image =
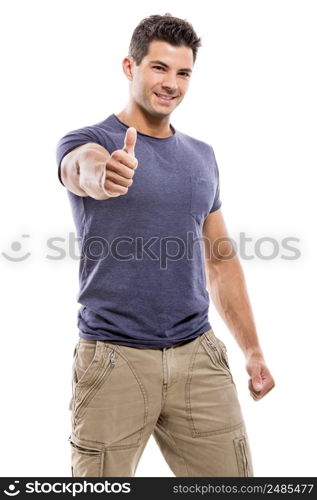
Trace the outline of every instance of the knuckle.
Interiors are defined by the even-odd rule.
[[[121,156],[121,154],[120,150],[116,150],[112,153],[111,158],[114,158],[115,160],[119,160]]]
[[[113,192],[110,184],[106,182],[105,185],[104,190],[109,196],[113,196]]]

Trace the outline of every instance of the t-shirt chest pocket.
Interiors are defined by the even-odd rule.
[[[192,175],[190,177],[191,190],[190,188],[190,211],[191,215],[199,221],[207,216],[212,207],[216,192],[215,191],[216,187],[210,176],[206,175],[202,176]]]
[[[167,172],[163,173],[158,171],[137,171],[134,178],[134,182],[128,194],[130,203],[138,206],[140,211],[149,213],[150,212],[157,216],[175,217],[175,220],[181,213],[188,214],[188,211],[184,212],[184,208],[190,199],[190,178],[181,172]]]

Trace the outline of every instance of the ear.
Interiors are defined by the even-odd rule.
[[[133,57],[128,57],[128,56],[124,58],[122,62],[122,67],[125,74],[127,78],[128,78],[131,82],[133,78],[134,66],[134,61]]]

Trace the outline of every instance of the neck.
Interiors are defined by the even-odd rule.
[[[159,138],[163,138],[168,137],[173,135],[173,132],[170,126],[169,120],[169,116],[161,118],[162,117],[156,117],[147,113],[142,109],[137,106],[133,103],[129,103],[120,113],[116,115],[118,119],[128,126],[136,128],[137,131],[144,134]]]

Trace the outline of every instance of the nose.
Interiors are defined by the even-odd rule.
[[[162,83],[162,88],[166,91],[172,94],[176,92],[177,88],[177,84],[176,77],[170,74],[171,75],[165,75],[163,80]]]

